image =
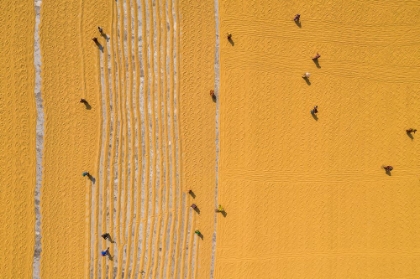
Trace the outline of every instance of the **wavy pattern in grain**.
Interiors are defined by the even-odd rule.
[[[0,105],[0,123],[2,130],[0,137],[1,142],[0,153],[0,182],[1,186],[0,197],[2,204],[0,211],[1,224],[0,229],[1,252],[0,259],[0,273],[2,278],[31,278],[37,275],[35,268],[40,266],[34,260],[39,260],[41,244],[44,260],[45,244],[45,239],[40,242],[40,235],[36,235],[35,221],[40,222],[38,207],[40,201],[34,198],[36,190],[38,196],[42,191],[42,199],[44,185],[36,171],[36,164],[42,162],[36,159],[39,146],[35,145],[40,143],[36,138],[37,115],[36,104],[39,105],[40,97],[35,103],[35,93],[39,96],[40,86],[35,87],[35,77],[37,76],[36,82],[40,82],[39,67],[33,67],[40,62],[34,56],[34,47],[40,47],[38,43],[34,44],[34,29],[39,26],[35,24],[35,10],[33,1],[27,0],[18,3],[14,1],[0,1],[0,19],[1,23],[0,40],[0,62],[2,66],[0,70],[0,86],[1,90]],[[44,218],[44,212],[42,212],[42,232],[45,237]],[[41,35],[40,28],[37,34]],[[35,248],[35,237],[37,246]],[[42,172],[45,170],[43,165]]]
[[[419,252],[411,243],[418,243],[419,239],[405,238],[399,231],[411,231],[417,209],[409,206],[403,197],[419,197],[410,185],[418,184],[415,170],[418,165],[418,147],[401,131],[406,122],[418,123],[418,117],[412,117],[418,110],[419,99],[416,95],[419,80],[414,77],[419,64],[417,42],[413,40],[413,32],[419,31],[419,19],[415,15],[420,9],[419,3],[408,1],[398,7],[391,1],[346,1],[339,4],[333,1],[300,2],[258,1],[220,1],[221,31],[233,33],[234,46],[225,39],[221,40],[221,120],[220,203],[231,209],[227,218],[218,220],[217,259],[215,270],[217,278],[246,277],[270,278],[298,276],[323,278],[330,276],[367,278],[368,277],[389,278],[408,275],[402,270],[409,270],[419,262],[418,254],[408,260],[400,251]],[[387,177],[381,168],[382,161],[391,161],[396,171]],[[323,108],[318,121],[310,117],[309,109],[313,104]],[[312,72],[311,83],[302,82],[301,74],[306,71]],[[297,26],[291,18],[296,13],[302,14],[301,26]],[[379,270],[374,267],[386,261],[392,268]],[[318,51],[323,56],[316,64],[310,58]],[[341,265],[331,266],[338,258]],[[240,231],[241,239],[234,237]]]
[[[179,48],[173,44],[180,42],[176,37],[180,35],[176,28],[176,6],[171,1],[141,0],[126,0],[112,3],[111,18],[108,26],[110,33],[107,37],[100,59],[103,115],[102,126],[103,136],[99,162],[100,175],[91,203],[92,214],[91,249],[91,278],[103,278],[107,277],[120,278],[159,278],[190,277],[191,262],[197,258],[193,254],[193,218],[187,205],[186,195],[182,194],[179,178],[179,137],[177,113],[179,91],[176,72],[179,65],[177,52]],[[103,232],[110,232],[116,244],[103,240],[97,242]],[[109,246],[112,261],[100,256],[99,252]]]

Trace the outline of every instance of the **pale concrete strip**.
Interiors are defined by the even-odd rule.
[[[33,279],[40,279],[40,267],[42,248],[41,237],[42,239],[41,230],[42,215],[41,212],[41,197],[42,175],[42,168],[44,137],[44,117],[43,102],[41,88],[42,79],[41,76],[41,52],[39,39],[39,26],[42,1],[36,0],[34,1],[35,15],[34,48],[35,83],[35,97],[37,114],[36,135],[36,174],[35,197],[35,244],[33,264]]]
[[[215,8],[215,23],[216,25],[215,29],[216,33],[215,52],[214,70],[215,76],[215,81],[214,90],[217,100],[220,100],[219,94],[220,80],[220,41],[219,18],[219,0],[214,0]],[[216,150],[215,173],[215,193],[214,195],[215,199],[215,208],[219,207],[218,206],[218,182],[219,174],[218,176],[220,144],[219,143],[219,120],[220,102],[216,102],[216,114],[215,118],[216,124],[216,132],[215,130],[216,138]],[[214,231],[212,241],[212,250],[210,272],[210,279],[214,278],[214,271],[216,258],[216,254],[217,234],[216,236],[217,228],[217,220],[218,216],[216,212],[214,219]]]

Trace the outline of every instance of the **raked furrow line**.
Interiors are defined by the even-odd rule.
[[[102,133],[99,163],[99,175],[91,200],[90,278],[192,278],[196,273],[198,244],[194,235],[194,215],[180,184],[180,152],[178,111],[179,37],[177,1],[171,0],[119,0],[112,3],[110,23],[104,29],[106,34],[100,38],[104,45],[100,54],[100,73],[102,113]],[[101,239],[101,233],[109,232],[115,243]],[[102,257],[100,251],[110,247],[110,257]]]
[[[172,220],[170,228],[169,251],[166,276],[167,279],[172,278],[175,271],[175,259],[176,255],[174,254],[176,243],[178,240],[175,234],[175,224],[179,221],[179,217],[176,213],[176,199],[177,193],[175,169],[174,128],[173,122],[174,116],[174,98],[173,94],[174,90],[174,78],[172,74],[174,72],[173,57],[172,59],[173,51],[173,35],[174,37],[173,27],[172,0],[167,0],[166,11],[167,9],[169,28],[169,71],[169,117],[168,121],[169,125],[169,141],[168,143],[170,147],[170,160],[169,167],[170,171],[171,193],[172,194],[171,201],[172,204],[171,213]]]
[[[116,64],[116,39],[116,22],[117,24],[116,5],[113,1],[111,12],[112,13],[110,26],[111,30],[110,40],[108,43],[110,46],[110,57],[111,71],[110,82],[112,85],[112,104],[110,108],[112,114],[111,132],[112,130],[111,139],[112,139],[111,146],[111,153],[109,159],[109,166],[110,170],[109,175],[109,196],[110,204],[108,211],[110,214],[110,224],[109,231],[114,239],[117,240],[116,231],[116,216],[115,191],[116,187],[115,183],[117,167],[116,167],[117,145],[117,136],[116,138],[118,121],[119,117],[117,111],[117,106],[118,82],[117,84],[118,74]],[[109,263],[109,273],[108,271],[109,278],[115,278],[116,272],[114,265],[115,260]],[[118,242],[116,246],[112,245],[110,249],[112,255],[116,254]]]
[[[171,19],[173,18],[172,24],[173,28],[173,38],[171,46],[173,57],[171,60],[172,66],[171,83],[173,90],[172,92],[174,109],[173,110],[172,124],[174,133],[173,134],[174,143],[173,164],[175,170],[174,179],[177,185],[176,194],[178,198],[177,215],[178,213],[177,237],[175,253],[174,276],[179,278],[180,270],[182,270],[182,261],[180,264],[178,259],[182,258],[183,251],[180,251],[180,245],[184,242],[185,236],[181,231],[182,226],[186,232],[185,222],[187,222],[187,217],[183,218],[183,211],[187,210],[186,205],[186,199],[181,188],[180,182],[179,171],[180,170],[179,155],[180,147],[179,149],[178,137],[179,133],[177,117],[177,109],[180,107],[177,103],[178,99],[177,95],[179,91],[179,84],[176,77],[179,72],[178,64],[179,66],[178,58],[179,40],[177,40],[179,29],[177,25],[177,6],[176,0],[170,2]]]
[[[134,40],[134,50],[133,48],[134,55],[136,79],[135,86],[134,97],[136,112],[136,147],[137,151],[136,158],[136,170],[134,186],[136,188],[135,211],[136,209],[135,217],[136,215],[135,223],[133,249],[133,253],[130,278],[133,279],[137,276],[137,259],[139,252],[139,248],[141,244],[139,241],[139,234],[141,230],[142,223],[141,200],[144,195],[143,186],[143,161],[144,163],[143,154],[144,138],[141,109],[140,108],[140,104],[143,100],[140,96],[140,91],[143,87],[141,84],[142,77],[140,68],[141,68],[139,57],[139,52],[141,55],[142,49],[142,44],[139,45],[139,41],[142,36],[141,32],[141,25],[139,29],[139,20],[138,16],[139,12],[139,7],[137,0],[133,0],[133,18]]]
[[[106,175],[105,177],[106,167],[105,155],[107,151],[106,148],[107,128],[107,114],[106,112],[107,108],[106,104],[107,92],[107,82],[105,81],[107,70],[104,68],[107,68],[107,61],[105,53],[108,51],[106,44],[103,44],[102,52],[98,52],[99,56],[100,68],[99,67],[100,74],[101,102],[101,117],[102,115],[101,131],[100,135],[101,135],[100,147],[99,166],[98,178],[95,184],[95,191],[99,194],[95,196],[96,203],[92,203],[97,205],[95,209],[95,217],[98,217],[94,221],[98,221],[98,225],[95,229],[95,233],[103,231],[106,224],[105,214],[106,212],[106,182],[105,184]],[[105,278],[104,273],[102,271],[100,278]],[[102,262],[99,262],[99,270],[103,270],[101,268]],[[100,239],[96,239],[94,240],[100,242]],[[97,211],[99,215],[96,215]],[[101,74],[102,72],[105,74]]]
[[[163,101],[162,117],[163,137],[163,142],[164,162],[163,170],[164,174],[164,182],[165,194],[163,202],[164,202],[164,208],[161,208],[165,214],[164,218],[163,232],[161,248],[161,253],[159,261],[159,270],[157,278],[163,278],[164,273],[165,271],[164,267],[164,263],[169,259],[167,255],[167,239],[169,235],[169,230],[168,226],[169,218],[171,210],[169,200],[170,191],[169,168],[169,163],[168,128],[167,121],[168,113],[167,96],[168,98],[167,77],[167,71],[166,67],[167,63],[167,15],[166,4],[165,0],[160,2],[161,22],[161,27],[163,36],[162,45],[162,65],[161,63],[162,71],[162,85],[163,89],[162,93]]]
[[[104,114],[104,118],[102,122],[103,130],[104,135],[105,133],[105,139],[103,142],[103,151],[101,161],[102,162],[101,166],[102,168],[100,172],[101,176],[102,198],[102,205],[101,209],[102,217],[101,232],[106,232],[110,228],[110,224],[109,213],[107,209],[110,205],[108,201],[108,197],[110,196],[110,192],[109,169],[110,164],[109,160],[110,156],[111,136],[110,131],[112,131],[112,124],[110,109],[110,96],[111,92],[110,85],[110,73],[111,75],[110,55],[109,48],[107,43],[105,43],[103,55],[103,71],[103,100],[102,104],[106,107],[103,108]],[[101,268],[101,278],[106,278],[106,268]],[[102,241],[102,245],[105,245],[104,241]],[[106,42],[106,36],[105,39]]]
[[[130,2],[130,0],[126,0],[127,12],[127,49],[129,80],[129,99],[130,115],[129,119],[130,135],[130,154],[131,152],[129,167],[129,174],[130,178],[129,187],[129,203],[127,206],[129,209],[126,217],[129,223],[128,227],[127,254],[125,269],[126,270],[124,278],[129,278],[132,272],[132,255],[135,248],[133,241],[134,231],[133,222],[134,224],[137,217],[135,213],[137,208],[137,181],[136,176],[138,176],[137,167],[138,163],[135,164],[135,160],[138,156],[137,152],[138,148],[138,137],[136,137],[136,133],[137,129],[135,128],[137,121],[137,111],[135,107],[134,77],[137,75],[133,67],[133,61],[134,57],[133,50],[133,41],[136,37],[133,33],[135,21],[134,23],[132,12],[133,6]]]
[[[156,233],[154,237],[154,248],[152,252],[152,256],[150,259],[151,272],[152,278],[156,278],[157,260],[161,249],[160,246],[159,240],[161,236],[160,232],[162,224],[162,207],[163,179],[163,165],[162,156],[163,148],[162,135],[161,98],[162,91],[161,84],[161,39],[160,16],[160,7],[159,0],[156,0],[155,4],[156,22],[155,22],[157,34],[156,45],[156,57],[157,55],[156,64],[157,69],[156,74],[157,78],[156,79],[157,88],[156,92],[157,97],[156,106],[156,113],[157,139],[157,151],[158,163],[156,167],[156,172],[157,182],[156,186],[157,193],[157,197],[154,201],[156,206],[155,214],[156,214],[155,220],[157,220],[156,225]]]
[[[148,231],[147,238],[148,236],[146,258],[146,265],[144,268],[146,278],[148,278],[150,270],[150,262],[152,255],[152,244],[154,234],[155,218],[156,179],[156,141],[155,109],[155,91],[156,75],[157,69],[155,66],[155,40],[154,19],[155,18],[152,0],[148,0],[147,7],[147,21],[149,29],[149,39],[148,50],[149,56],[151,77],[150,82],[150,90],[148,94],[149,100],[149,105],[151,133],[150,135],[151,143],[151,153],[152,157],[151,172],[151,183],[149,187],[149,193],[152,195],[148,202],[151,204],[150,213],[151,217],[148,221]]]
[[[140,93],[142,97],[142,110],[144,131],[142,135],[142,138],[145,144],[144,155],[143,159],[145,163],[144,174],[144,181],[142,189],[143,195],[142,203],[143,217],[141,222],[142,224],[142,229],[141,246],[139,264],[138,271],[141,275],[144,273],[143,269],[145,253],[146,249],[146,241],[147,243],[146,235],[148,219],[148,210],[149,206],[148,199],[149,173],[150,175],[149,168],[149,129],[148,114],[147,97],[147,93],[149,89],[149,69],[148,65],[147,38],[147,28],[146,21],[147,23],[146,8],[146,0],[141,0],[141,12],[142,40],[142,49],[141,47],[142,55],[142,70],[144,74],[143,85],[143,92]]]

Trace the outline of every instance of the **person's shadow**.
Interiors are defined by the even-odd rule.
[[[302,23],[301,25],[300,19],[299,21],[295,21],[295,24],[300,28],[302,28]]]
[[[88,174],[88,177],[90,181],[94,184],[95,184],[96,180],[91,174]]]
[[[312,117],[317,121],[318,121],[318,117],[317,114],[313,113],[311,113]]]
[[[319,65],[319,60],[317,59],[313,59],[313,61],[317,67],[317,68],[321,68],[320,63]]]
[[[188,190],[190,191],[188,192],[192,197],[193,198],[195,199],[196,195],[195,194],[192,190]]]
[[[106,33],[101,33],[101,35],[104,39],[105,37],[105,39],[108,43],[110,38]]]
[[[108,259],[112,261],[113,261],[113,257],[114,258],[108,251],[108,255],[107,253],[108,257]]]
[[[95,42],[95,43],[102,53],[103,51],[104,53],[104,48],[99,42]]]
[[[199,214],[200,214],[201,210],[200,212],[200,209],[196,206],[192,209]]]
[[[406,130],[407,135],[411,138],[412,141],[414,138],[412,134],[413,133],[411,133],[407,131]]]
[[[235,44],[232,38],[230,38],[232,37],[228,38],[229,43],[233,46],[235,45]]]
[[[211,96],[214,103],[216,103],[217,99],[216,95],[213,95]]]
[[[92,108],[90,104],[86,101],[83,101],[85,102],[81,102],[86,106],[84,107],[88,110],[91,110]]]
[[[385,173],[389,176],[391,176],[392,175],[390,170],[385,168],[385,167],[382,166],[382,167],[385,171]]]
[[[307,84],[307,85],[311,85],[311,83],[309,79],[310,78],[304,77],[302,77],[305,81]]]
[[[112,238],[112,237],[108,235],[107,240],[108,238],[110,242],[115,244],[116,243]]]
[[[216,214],[217,213],[221,213],[225,218],[227,216],[227,212],[224,210],[222,211],[218,209],[215,209]]]

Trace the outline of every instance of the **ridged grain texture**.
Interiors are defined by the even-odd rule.
[[[195,249],[197,239],[193,237],[194,216],[186,201],[186,194],[181,190],[180,173],[180,156],[181,145],[179,133],[179,89],[178,72],[179,63],[178,47],[180,36],[178,25],[178,4],[172,0],[143,0],[133,1],[112,1],[108,23],[103,25],[105,34],[99,40],[103,51],[99,55],[101,90],[102,117],[101,128],[101,146],[99,154],[99,174],[96,186],[90,198],[90,265],[89,274],[91,278],[184,278],[189,275],[196,258]],[[100,235],[106,232],[110,233],[115,243],[103,240]],[[110,247],[110,257],[102,257],[100,251]]]
[[[34,59],[33,52],[34,40],[33,31],[35,23],[35,15],[32,1],[22,1],[18,2],[5,0],[0,2],[0,61],[1,65],[0,72],[0,125],[1,129],[0,138],[1,142],[0,153],[0,197],[2,204],[0,208],[0,245],[1,249],[0,258],[0,278],[32,278],[32,260],[34,252],[34,231],[35,223],[34,198],[36,167],[35,139],[36,135],[36,112],[34,90],[35,83],[34,78]]]

